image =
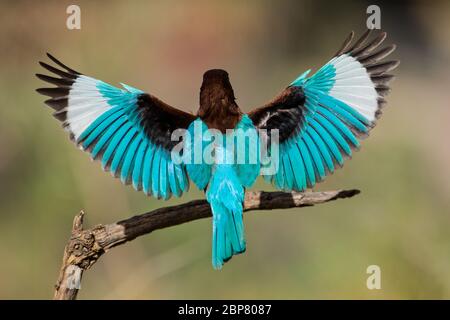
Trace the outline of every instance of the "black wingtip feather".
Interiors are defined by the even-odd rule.
[[[69,89],[65,88],[58,87],[54,88],[40,88],[36,89],[37,92],[43,95],[45,95],[54,98],[59,98],[67,96],[69,92]]]
[[[382,75],[387,72],[391,71],[396,68],[397,68],[401,61],[397,60],[393,60],[391,61],[383,62],[367,66],[366,65],[367,72],[371,75]]]
[[[363,64],[369,64],[374,63],[386,57],[396,50],[396,46],[394,45],[390,45],[388,46],[383,48],[374,53],[369,53],[359,58],[359,62]]]
[[[66,120],[67,115],[67,111],[57,111],[57,112],[52,113],[53,117],[62,122]]]
[[[377,85],[375,88],[379,96],[384,97],[388,95],[390,91],[391,90],[389,86],[383,85]]]
[[[375,75],[371,76],[371,78],[372,82],[376,85],[386,85],[390,82],[395,79],[395,76],[390,74],[384,74],[382,75]]]
[[[44,62],[40,61],[39,62],[39,63],[42,67],[51,72],[63,78],[74,79],[75,79],[79,76],[78,75],[69,73],[62,70],[56,68]]]
[[[44,95],[52,98],[47,100],[44,103],[48,106],[57,111],[54,115],[58,120],[65,121],[65,112],[62,110],[68,106],[68,95],[73,84],[80,73],[66,66],[47,52],[47,56],[56,64],[64,69],[64,71],[39,60],[39,65],[54,75],[59,76],[59,78],[48,75],[37,73],[36,77],[41,80],[56,86],[52,88],[43,88],[35,89],[37,93]]]
[[[350,52],[358,49],[363,45],[370,35],[372,31],[372,29],[367,29],[361,37],[357,40],[353,46],[348,49],[345,53],[349,53]]]
[[[357,49],[351,51],[351,55],[357,58],[358,57],[364,56],[368,54],[378,47],[383,43],[387,36],[387,32],[382,32],[371,41],[364,46],[361,46],[361,48]]]
[[[68,106],[68,98],[53,98],[45,101],[44,103],[53,109],[57,111],[59,111]]]
[[[36,74],[36,77],[43,81],[45,81],[51,84],[57,85],[57,86],[61,87],[65,87],[69,88],[74,82],[75,81],[71,79],[57,78],[42,74]]]
[[[73,74],[79,75],[82,74],[70,68],[54,57],[54,56],[47,52],[47,56],[56,64],[65,69],[69,72]]]
[[[341,47],[338,51],[334,56],[338,56],[345,52],[352,41],[353,39],[355,34],[352,30],[345,40]]]

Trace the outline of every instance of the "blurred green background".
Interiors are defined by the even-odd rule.
[[[308,1],[192,1],[186,2],[148,1],[3,1],[0,5],[0,259],[0,299],[51,298],[74,215],[82,208],[87,212],[86,226],[117,221],[152,209],[204,197],[193,185],[186,197],[165,202],[146,197],[102,172],[100,165],[75,148],[34,89],[43,85],[34,76],[40,70],[37,61],[46,60],[45,52],[50,52],[76,70],[114,84],[123,82],[155,94],[170,104],[196,111],[202,74],[208,68],[228,69],[240,107],[246,111],[269,100],[298,75],[309,68],[317,69],[335,53],[351,29],[360,33],[365,29],[367,1]],[[159,231],[112,250],[84,275],[80,299],[235,298],[338,298],[387,299],[450,298],[450,165],[449,124],[450,108],[450,3],[446,1],[380,2],[383,29],[389,32],[388,42],[398,43],[395,57],[402,59],[383,118],[354,159],[315,189],[356,188],[363,190],[357,197],[308,208],[249,214],[245,216],[248,249],[245,254],[234,258],[219,272],[212,269],[210,261],[211,221],[206,219]],[[81,30],[67,30],[66,25],[66,7],[73,2],[81,7]],[[368,290],[366,268],[374,264],[381,267],[382,290]],[[273,190],[266,184],[258,182],[254,189]]]

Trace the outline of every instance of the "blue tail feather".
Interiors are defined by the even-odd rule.
[[[212,263],[215,269],[221,269],[222,265],[234,255],[244,252],[246,248],[243,220],[243,211],[244,189],[232,165],[217,165],[206,194],[207,199],[211,206],[213,217]]]
[[[233,256],[245,252],[246,246],[243,223],[242,207],[234,212],[218,201],[212,201],[210,202],[213,214],[213,228],[212,251],[212,264],[215,269],[221,269],[222,265],[229,260]]]

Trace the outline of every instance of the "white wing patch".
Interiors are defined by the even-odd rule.
[[[82,132],[87,129],[90,124],[102,114],[111,108],[106,99],[102,95],[97,88],[98,80],[82,75],[80,75],[73,84],[69,93],[67,109],[67,119],[66,117],[67,129],[73,134],[75,139],[78,139]]]
[[[372,81],[369,74],[364,66],[355,58],[346,54],[340,56],[333,59],[329,62],[335,69],[335,83],[328,94],[333,97],[345,103],[357,111],[370,121],[374,121],[376,112],[378,108],[378,98],[379,96],[376,90],[375,85]]]

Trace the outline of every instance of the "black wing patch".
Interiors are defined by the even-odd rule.
[[[170,150],[179,142],[177,141],[172,141],[171,136],[174,131],[178,129],[187,129],[191,122],[197,118],[193,115],[174,108],[166,104],[157,98],[148,94],[141,94],[137,100],[137,104],[138,110],[141,116],[141,125],[144,129],[146,134],[151,140],[155,144]]]
[[[304,122],[304,115],[306,110],[304,106],[305,100],[305,96],[302,88],[290,86],[284,90],[281,94],[265,106],[256,109],[248,114],[256,127],[260,129],[266,129],[270,139],[270,129],[279,129],[279,142],[281,143],[300,131]]]

